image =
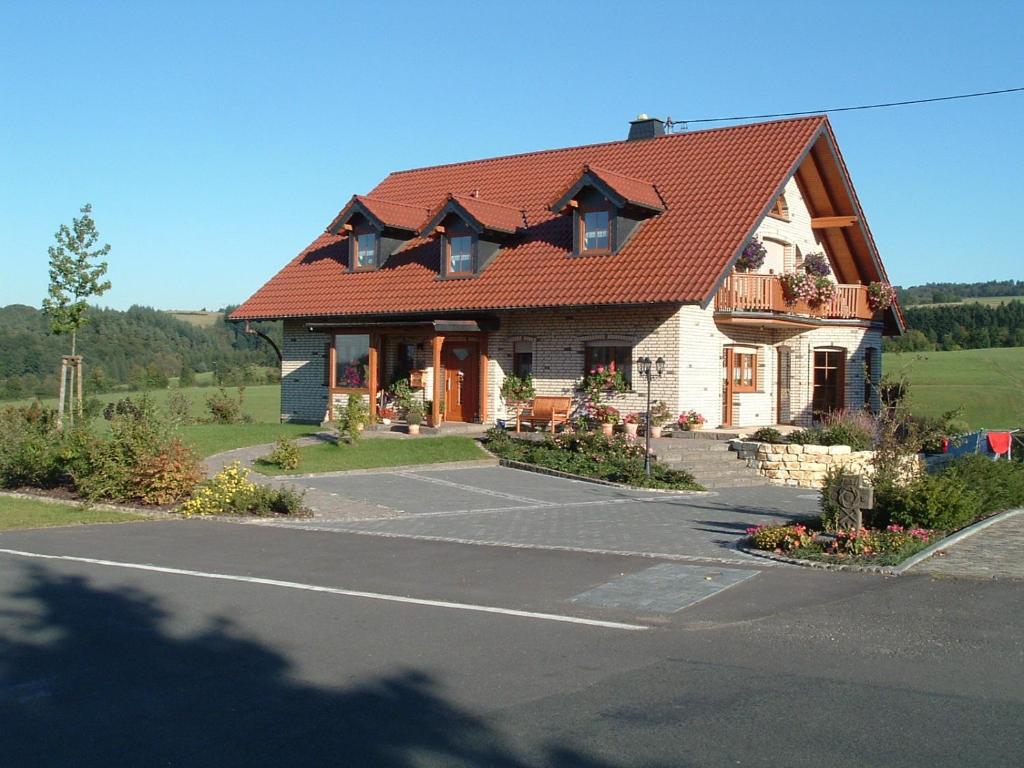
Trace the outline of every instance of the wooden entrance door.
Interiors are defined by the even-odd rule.
[[[444,345],[443,364],[445,371],[444,379],[445,385],[444,399],[445,405],[445,419],[451,421],[476,421],[479,413],[479,344],[474,341],[446,341]]]
[[[735,395],[734,378],[733,374],[735,358],[734,350],[727,348],[724,351],[724,386],[722,426],[733,426],[733,404]]]
[[[777,347],[778,354],[777,397],[777,424],[791,424],[792,420],[790,391],[791,381],[791,349],[786,346]]]

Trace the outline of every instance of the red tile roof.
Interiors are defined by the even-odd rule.
[[[453,202],[481,226],[486,229],[510,234],[523,227],[525,223],[522,210],[503,204],[484,200],[478,197],[458,195],[449,193],[438,207],[431,219],[420,231],[420,236],[426,236],[430,234],[430,230],[439,223],[445,210],[450,208],[449,203]]]
[[[469,203],[480,210],[486,200],[524,213],[527,224],[476,278],[454,281],[437,280],[440,250],[436,240],[414,239],[376,271],[348,273],[343,237],[323,233],[232,314],[234,319],[428,313],[463,310],[707,301],[735,255],[828,120],[823,117],[810,117],[517,155],[392,173],[371,192],[368,198],[422,208],[435,207],[452,192],[464,198],[475,192],[482,198]],[[547,208],[562,187],[586,163],[608,175],[607,183],[625,184],[623,177],[654,183],[667,209],[644,222],[623,249],[612,255],[572,256],[571,216],[552,212]]]
[[[629,203],[661,212],[665,207],[654,185],[647,181],[611,171],[607,169],[585,164],[567,190],[572,190],[583,176],[590,174],[597,178],[615,193]],[[568,191],[564,191],[557,202],[548,207],[555,211],[562,206],[558,204]]]
[[[361,206],[385,226],[416,232],[422,227],[429,213],[428,207],[411,205],[373,197],[355,195],[336,217],[328,227],[328,231],[335,231],[341,224],[346,223],[349,217]]]

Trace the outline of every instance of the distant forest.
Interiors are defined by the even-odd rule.
[[[211,327],[199,327],[152,308],[135,306],[126,311],[92,308],[87,313],[89,321],[78,333],[78,352],[83,355],[86,387],[91,395],[120,388],[165,388],[169,377],[180,376],[187,382],[197,373],[214,372],[216,378],[226,383],[254,383],[256,369],[267,367],[278,368],[278,360],[270,346],[261,338],[244,332],[243,326],[223,319]],[[24,305],[10,305],[0,309],[0,399],[55,395],[58,387],[60,356],[69,352],[69,337],[50,335],[48,319],[40,310]],[[280,344],[282,333],[279,323],[254,324]]]
[[[953,303],[973,298],[1008,297],[1024,296],[1024,281],[1018,280],[993,281],[977,283],[929,283],[905,288],[897,287],[898,298],[904,308],[924,304]]]
[[[886,340],[885,347],[887,351],[916,351],[968,349],[998,347],[1024,347],[1024,280],[1007,280],[978,283],[934,283],[897,289],[905,313],[908,329],[904,337]],[[971,300],[1005,296],[1006,301],[995,304],[983,304]]]

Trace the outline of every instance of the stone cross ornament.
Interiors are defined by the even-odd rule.
[[[862,509],[873,509],[873,489],[863,476],[856,475],[844,475],[839,485],[831,490],[831,499],[839,506],[838,525],[839,530],[858,530],[863,527],[862,522]]]

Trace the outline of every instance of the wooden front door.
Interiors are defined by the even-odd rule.
[[[724,351],[724,385],[722,426],[732,426],[733,422],[734,378],[733,374],[734,364],[734,350],[727,348]]]
[[[786,346],[777,347],[778,354],[777,397],[777,424],[791,424],[792,420],[790,391],[791,381],[791,349]]]
[[[474,421],[478,419],[479,411],[479,344],[474,341],[445,341],[443,354],[445,419],[451,421]]]

